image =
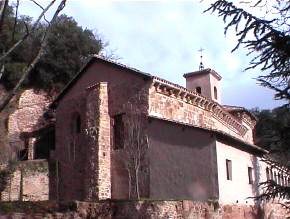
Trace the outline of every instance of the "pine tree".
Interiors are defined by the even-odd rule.
[[[226,24],[225,29],[225,34],[231,28],[235,29],[238,42],[236,46],[232,51],[237,50],[242,44],[247,48],[249,52],[248,54],[254,54],[255,56],[251,61],[246,69],[246,70],[253,69],[258,67],[262,70],[263,74],[257,78],[258,82],[262,85],[275,91],[275,99],[283,99],[290,103],[290,86],[289,82],[290,70],[290,53],[289,16],[290,2],[288,1],[277,0],[273,6],[266,10],[266,15],[264,18],[260,18],[236,6],[231,2],[220,0],[214,3],[205,11],[217,12]],[[260,8],[267,8],[268,0],[258,0],[254,3],[250,3],[252,7]],[[267,19],[267,17],[275,17],[272,19]]]
[[[289,155],[290,131],[290,67],[290,22],[289,24],[290,1],[277,0],[269,3],[275,4],[269,7],[268,0],[257,0],[253,2],[244,2],[244,4],[252,4],[249,6],[266,10],[266,17],[257,17],[241,8],[239,8],[232,3],[224,0],[218,0],[205,11],[217,12],[226,24],[225,29],[225,34],[231,28],[235,29],[238,40],[236,47],[232,51],[237,50],[242,44],[248,49],[249,53],[255,55],[249,64],[246,70],[257,68],[261,68],[262,74],[256,79],[260,84],[275,91],[275,98],[287,101],[285,105],[272,111],[263,111],[259,114],[260,119],[256,128],[256,143],[266,148],[271,152],[280,153],[278,162],[273,163],[271,158],[272,165],[277,166],[281,165],[281,152],[285,155]],[[263,191],[256,199],[268,200],[278,198],[290,198],[290,187],[285,185],[280,185],[272,179],[262,183]],[[286,207],[290,207],[290,201]]]

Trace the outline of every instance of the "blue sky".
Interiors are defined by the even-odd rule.
[[[223,20],[216,15],[202,12],[210,6],[211,1],[207,0],[203,2],[195,1],[92,1],[86,0],[72,1],[68,0],[67,4],[62,13],[72,16],[82,28],[94,29],[110,43],[109,48],[115,51],[122,58],[119,62],[168,80],[185,87],[184,73],[198,70],[200,59],[198,50],[203,46],[203,63],[206,68],[212,68],[222,76],[221,85],[222,104],[240,106],[248,108],[258,107],[262,109],[271,109],[283,104],[285,102],[273,100],[273,92],[266,88],[260,87],[253,78],[263,73],[259,69],[243,72],[251,58],[246,56],[247,50],[242,48],[235,52],[230,53],[237,43],[234,31],[230,31],[225,38]],[[21,4],[20,9],[21,14],[29,14],[35,18],[38,14],[37,8],[30,2],[26,1]],[[44,6],[47,1],[40,1]],[[255,10],[256,14],[261,12]]]

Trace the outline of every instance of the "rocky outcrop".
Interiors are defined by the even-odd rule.
[[[15,160],[17,156],[19,160],[33,159],[34,155],[33,147],[28,150],[28,147],[33,145],[35,139],[23,139],[23,133],[27,133],[32,132],[36,129],[40,119],[43,114],[47,109],[47,107],[50,102],[45,92],[41,91],[37,93],[32,89],[28,89],[23,92],[14,106],[14,111],[9,114],[6,120],[6,134],[7,142],[6,142],[11,150],[10,153],[6,153],[6,160]]]

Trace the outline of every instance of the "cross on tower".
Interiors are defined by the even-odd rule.
[[[204,70],[204,66],[202,62],[202,56],[203,58],[202,53],[202,51],[205,49],[202,49],[202,46],[198,51],[200,52],[201,56],[200,57],[201,59],[199,67],[200,72],[202,70]]]

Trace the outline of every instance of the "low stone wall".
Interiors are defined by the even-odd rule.
[[[219,206],[217,202],[208,203],[202,202],[195,202],[186,200],[180,201],[110,201],[93,202],[30,202],[0,203],[0,218],[85,218],[120,219],[160,219],[242,219],[261,219],[265,218],[278,219],[288,218],[286,212],[280,205],[272,204],[262,205],[261,209],[250,205],[229,205]],[[5,212],[5,209],[15,209],[15,212]]]
[[[45,160],[32,160],[28,161],[19,162],[13,169],[14,170],[8,169],[2,170],[1,173],[2,174],[1,181],[4,184],[2,189],[0,191],[0,201],[28,201],[49,200],[49,189],[48,162]]]
[[[277,219],[282,219],[287,218],[286,210],[280,205],[274,204],[263,204],[260,208],[250,205],[224,205],[220,206],[217,202],[197,202],[186,200],[181,201],[145,201],[123,202],[114,202],[114,218],[119,219],[125,219],[154,218],[183,219],[262,219],[266,218]]]

